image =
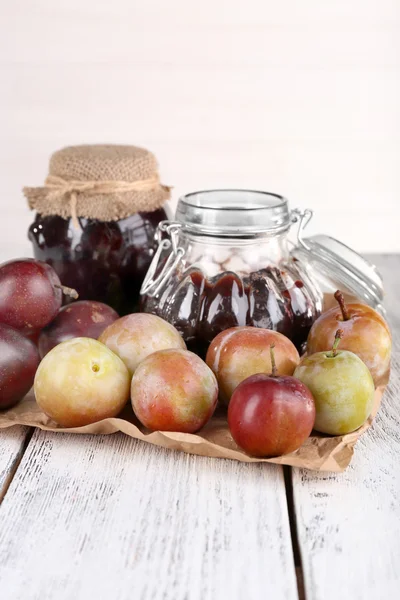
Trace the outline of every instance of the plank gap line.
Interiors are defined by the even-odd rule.
[[[24,440],[17,454],[16,455],[6,476],[2,486],[0,486],[0,505],[5,497],[15,475],[21,463],[23,457],[27,448],[32,437],[34,432],[34,428],[29,428],[26,433]]]
[[[290,531],[295,569],[298,594],[299,600],[306,600],[304,582],[302,561],[299,542],[297,527],[293,493],[292,468],[289,466],[284,465],[283,469],[289,520]]]

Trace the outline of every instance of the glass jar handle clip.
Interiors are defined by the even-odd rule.
[[[181,225],[179,222],[167,221],[162,221],[158,226],[156,234],[156,240],[158,243],[158,247],[155,253],[140,290],[140,295],[146,295],[152,298],[156,296],[163,287],[181,260],[185,253],[185,249],[178,245],[178,235]],[[157,274],[162,252],[171,250],[159,274]],[[162,238],[165,232],[168,237]]]
[[[305,209],[303,212],[299,209],[295,209],[291,211],[291,220],[292,224],[298,223],[297,239],[299,244],[304,248],[309,251],[310,247],[309,246],[303,237],[304,230],[313,216],[313,211],[310,209]]]

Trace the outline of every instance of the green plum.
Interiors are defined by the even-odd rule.
[[[320,432],[335,435],[350,433],[362,425],[368,417],[371,411],[374,399],[374,384],[372,376],[367,367],[358,356],[349,351],[338,351],[337,348],[342,334],[341,329],[337,331],[332,351],[326,352],[319,352],[305,357],[295,371],[294,376],[304,383],[310,390],[315,400],[316,414],[314,429]]]
[[[34,391],[37,403],[44,413],[63,427],[80,427],[118,415],[124,407],[129,397],[131,377],[123,361],[103,344],[91,338],[77,337],[62,342],[49,351],[39,365],[34,382]]]

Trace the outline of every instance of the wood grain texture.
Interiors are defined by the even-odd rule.
[[[14,475],[16,469],[23,453],[25,440],[30,428],[17,426],[9,429],[9,430],[0,432],[0,504]]]
[[[122,600],[212,600],[226,598],[230,600],[296,600],[297,592],[282,468],[259,465],[243,465],[232,461],[190,456],[149,446],[119,434],[95,437],[47,433],[36,431],[0,509],[0,589],[9,591],[1,600],[25,600],[28,589],[29,600],[105,599]]]
[[[354,459],[347,471],[340,475],[318,474],[303,470],[293,471],[294,501],[307,600],[336,600],[341,597],[353,600],[398,600],[400,593],[400,359],[398,299],[400,292],[400,255],[383,257],[371,257],[377,264],[384,277],[387,294],[386,305],[394,339],[394,350],[391,380],[376,421],[356,445]]]

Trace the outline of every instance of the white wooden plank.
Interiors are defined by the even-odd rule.
[[[282,469],[257,465],[242,465],[236,462],[191,456],[150,446],[119,434],[107,437],[81,436],[36,432],[0,509],[0,589],[8,591],[5,600],[24,600],[29,589],[29,600],[109,599],[118,600],[212,600],[226,598],[233,600],[297,600],[297,593]]]
[[[400,320],[394,308],[398,308],[400,256],[384,257],[373,257],[385,277],[388,296],[387,304],[395,342],[391,381],[375,424],[361,439],[356,446],[354,459],[347,471],[340,475],[318,474],[301,470],[293,472],[294,501],[307,600],[337,600],[338,596],[356,600],[398,600],[400,591],[400,470],[399,466],[400,446],[400,345],[398,339]]]
[[[22,456],[24,448],[24,443],[29,430],[29,428],[17,426],[9,429],[0,431],[0,504],[14,475],[15,471]]]

